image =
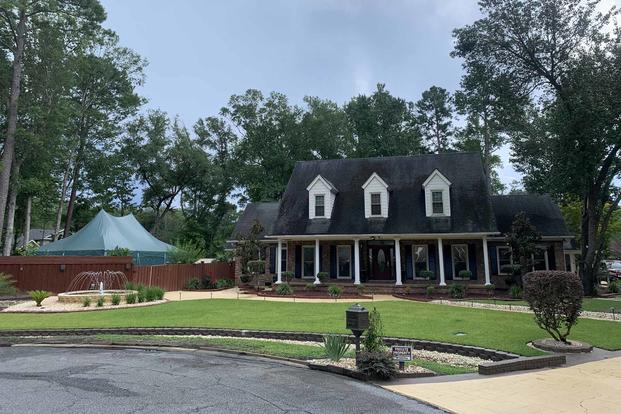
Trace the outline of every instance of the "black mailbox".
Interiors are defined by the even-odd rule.
[[[354,332],[358,331],[361,333],[368,328],[369,324],[368,310],[360,305],[355,303],[346,310],[346,328]]]

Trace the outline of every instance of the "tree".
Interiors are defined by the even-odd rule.
[[[351,99],[345,106],[349,129],[353,137],[353,141],[348,157],[382,157],[387,156],[421,154],[423,149],[420,135],[417,128],[413,104],[402,99],[393,96],[386,89],[384,84],[378,84],[375,92],[371,96],[360,95]]]
[[[239,257],[241,262],[242,274],[246,274],[249,269],[249,263],[253,261],[261,261],[261,256],[262,244],[259,239],[259,235],[263,232],[264,229],[261,223],[255,219],[248,234],[238,234],[237,239],[238,241],[236,245],[235,256]]]
[[[514,217],[510,232],[506,234],[507,241],[511,248],[513,257],[517,257],[519,265],[520,277],[516,282],[521,286],[521,277],[530,270],[533,264],[532,257],[536,250],[536,243],[541,239],[541,235],[537,231],[528,218],[525,213],[521,212]]]
[[[454,108],[452,99],[448,91],[443,88],[437,86],[433,86],[423,92],[422,97],[416,104],[417,122],[424,140],[433,153],[439,153],[446,152],[451,148],[453,133],[452,121]]]
[[[598,1],[568,0],[550,0],[519,2],[508,0],[482,0],[480,4],[483,17],[471,25],[455,30],[456,44],[455,55],[464,59],[466,66],[479,63],[487,65],[495,76],[506,75],[517,93],[530,100],[525,126],[511,136],[517,169],[526,174],[525,183],[528,189],[551,192],[560,199],[567,196],[577,196],[582,202],[582,230],[580,271],[586,294],[591,293],[602,252],[602,244],[611,217],[621,199],[621,192],[615,180],[621,172],[619,157],[621,146],[619,119],[619,95],[621,80],[618,32],[610,34],[606,29],[617,12],[613,10],[603,14],[597,12]]]

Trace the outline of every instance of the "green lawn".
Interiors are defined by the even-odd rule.
[[[172,302],[163,305],[119,310],[55,314],[18,314],[0,313],[0,329],[7,329],[91,327],[209,327],[346,333],[344,317],[348,303],[301,303],[213,299],[207,300]],[[375,306],[381,312],[386,336],[407,337],[473,345],[502,350],[525,355],[537,355],[542,353],[527,346],[527,341],[548,336],[536,326],[530,314],[464,308],[408,301],[389,301],[364,304],[369,307]],[[621,324],[614,322],[581,319],[570,338],[587,341],[598,347],[616,350],[621,348]],[[464,336],[455,336],[459,332],[464,332]]]
[[[610,308],[614,307],[616,312],[621,314],[621,297],[617,297],[613,299],[589,298],[585,298],[583,301],[583,310],[594,312],[610,312]],[[481,299],[475,299],[474,302],[483,303],[492,303],[506,305],[511,305],[528,306],[527,302],[521,300],[517,301],[505,300]],[[470,302],[470,300],[466,300],[466,302]]]

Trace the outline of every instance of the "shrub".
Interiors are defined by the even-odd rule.
[[[325,353],[326,357],[335,362],[339,362],[345,355],[349,349],[349,346],[346,342],[344,337],[339,335],[330,334],[323,337],[323,346]]]
[[[468,270],[462,270],[458,272],[458,277],[462,279],[470,279],[472,275],[472,272]]]
[[[246,274],[242,274],[240,277],[240,281],[245,284],[247,284],[251,281],[252,277],[252,275]]]
[[[336,285],[330,285],[328,288],[328,292],[329,296],[336,298],[340,297],[342,293],[342,289],[340,286]]]
[[[423,278],[430,280],[434,280],[436,277],[436,273],[428,270],[423,270],[418,273],[418,277],[419,275],[422,279]]]
[[[312,291],[316,290],[317,285],[316,285],[313,283],[307,283],[305,286],[305,290],[309,290]]]
[[[165,292],[166,291],[162,288],[157,286],[152,287],[153,291],[154,291],[156,300],[163,300]]]
[[[252,275],[261,274],[265,273],[265,261],[263,260],[252,260],[248,262],[248,268]]]
[[[201,281],[196,277],[192,277],[194,278],[190,278],[186,283],[185,288],[188,290],[197,290],[201,288]]]
[[[174,247],[168,250],[168,261],[171,263],[185,263],[189,264],[194,263],[205,256],[205,251],[197,244],[192,242],[188,242],[182,243],[177,242]]]
[[[139,290],[138,289],[137,297],[137,301],[138,303],[142,303],[145,302],[146,297],[145,294],[145,290],[143,289]]]
[[[326,272],[319,272],[317,275],[317,277],[321,283],[325,283],[329,278],[329,274]]]
[[[488,294],[489,297],[491,297],[494,295],[495,289],[496,288],[494,284],[488,284],[490,285],[485,285],[485,289]]]
[[[621,281],[615,280],[609,283],[608,289],[609,293],[621,293]]]
[[[163,295],[163,291],[161,288],[154,286],[150,286],[144,289],[144,298],[146,302],[151,302],[157,300],[158,297],[160,293],[161,290],[162,292],[162,297]]]
[[[528,273],[523,277],[524,287],[524,299],[528,302],[531,309],[534,313],[537,325],[548,332],[555,340],[566,343],[572,327],[576,324],[582,308],[583,288],[580,278],[575,273],[563,271],[537,271]]]
[[[383,380],[389,380],[393,378],[397,375],[396,363],[394,362],[390,353],[382,351],[378,351],[372,352],[364,351],[359,354],[359,363],[358,368],[363,373],[374,379]]]
[[[522,288],[518,285],[512,285],[509,290],[509,295],[510,293],[511,298],[516,299],[521,299],[523,294]]]
[[[4,273],[0,273],[0,296],[8,296],[16,294],[18,290],[14,287],[15,281],[12,275]]]
[[[201,283],[200,284],[202,289],[212,289],[216,288],[215,284],[211,282],[211,276],[207,275],[201,279]]]
[[[234,280],[228,279],[218,279],[215,284],[216,288],[220,289],[223,288],[230,288],[234,287],[235,283]]]
[[[129,248],[127,248],[116,246],[115,248],[107,252],[107,256],[131,256],[131,252]]]
[[[283,296],[293,295],[293,290],[290,285],[286,283],[282,283],[277,286],[276,291],[277,294]]]
[[[50,296],[50,292],[49,292],[42,290],[36,290],[28,292],[32,300],[34,300],[36,304],[36,306],[41,306],[42,301]]]
[[[410,286],[406,286],[403,290],[405,294],[406,295],[410,295],[412,291],[412,288]]]
[[[137,300],[137,294],[135,293],[129,293],[125,295],[125,300],[127,304],[135,304]]]
[[[104,305],[104,298],[105,297],[101,296],[97,299],[96,306],[99,307],[103,307]]]
[[[90,307],[91,303],[91,299],[90,296],[85,296],[82,300],[82,306],[85,307]]]
[[[467,289],[465,285],[459,284],[451,284],[448,289],[448,292],[451,297],[457,299],[461,299],[465,297],[466,295],[466,291]]]
[[[288,283],[292,282],[291,281],[294,277],[295,276],[293,272],[289,271],[287,271],[282,273],[282,278],[284,282]]]
[[[381,320],[381,316],[378,310],[374,307],[372,311],[369,314],[369,326],[366,331],[366,335],[363,337],[362,344],[364,348],[367,352],[376,352],[383,351],[384,347],[383,334],[383,325]]]
[[[111,304],[115,306],[119,305],[121,301],[121,297],[120,295],[115,293],[111,295]]]
[[[361,295],[365,293],[366,288],[363,284],[360,284],[356,285],[357,294]]]
[[[426,287],[426,296],[428,297],[432,297],[434,293],[435,289],[436,288],[432,285],[430,285]]]
[[[137,287],[137,285],[133,282],[129,281],[127,282],[126,282],[124,287],[126,291],[127,290],[138,290]]]

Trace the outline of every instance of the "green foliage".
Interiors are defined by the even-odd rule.
[[[458,274],[458,277],[462,279],[470,279],[472,275],[472,272],[468,270],[460,270]]]
[[[332,361],[338,362],[345,356],[349,349],[349,345],[343,336],[339,335],[329,334],[331,335],[324,335],[323,340],[323,346],[326,357]]]
[[[42,301],[50,296],[50,292],[42,290],[36,290],[32,291],[29,291],[28,293],[32,300],[35,301],[36,305],[40,307],[42,302]]]
[[[494,284],[488,284],[490,285],[485,285],[485,289],[488,294],[488,296],[492,297],[494,295],[496,287]]]
[[[126,303],[129,304],[135,304],[137,300],[137,294],[135,293],[127,293],[125,296]]]
[[[105,297],[102,296],[98,297],[98,298],[96,302],[96,306],[99,307],[103,307],[104,305],[104,298]]]
[[[532,265],[532,256],[536,250],[536,243],[541,239],[541,235],[531,223],[529,219],[523,211],[515,215],[512,223],[510,232],[506,236],[514,256],[517,257],[520,267],[521,275],[524,275]],[[515,282],[521,286],[521,277]]]
[[[176,243],[174,248],[170,249],[168,252],[168,261],[171,263],[190,264],[194,263],[200,259],[205,257],[204,249],[199,246],[195,243],[191,242],[184,242],[180,243]]]
[[[419,272],[418,271],[417,275],[422,278],[424,278],[430,280],[435,280],[436,278],[436,273],[428,270],[424,270]]]
[[[215,284],[216,288],[218,289],[227,288],[231,288],[235,286],[235,284],[234,280],[228,279],[218,279]]]
[[[313,283],[307,283],[305,286],[305,290],[313,291],[316,290],[317,287],[318,286]]]
[[[453,101],[448,91],[443,88],[437,86],[434,86],[423,92],[422,97],[416,104],[417,118],[417,124],[420,129],[426,145],[432,152],[437,153],[447,152],[451,148],[453,131],[452,122],[454,115]]]
[[[282,272],[282,280],[287,283],[290,283],[294,278],[294,273],[290,271],[286,271],[288,272]]]
[[[359,364],[358,369],[363,373],[373,379],[386,381],[392,379],[397,376],[397,371],[395,361],[393,361],[391,353],[383,351],[369,351],[365,350],[360,353],[359,358]]]
[[[523,294],[523,291],[521,286],[517,285],[512,285],[509,289],[509,294],[512,299],[521,299]]]
[[[276,292],[278,295],[285,296],[291,295],[293,294],[293,290],[291,286],[286,283],[282,283],[276,286]]]
[[[139,289],[137,293],[137,301],[138,303],[142,303],[146,301],[146,298],[145,289]]]
[[[36,245],[32,244],[28,244],[25,246],[21,246],[15,249],[15,254],[19,256],[33,256],[37,254],[38,248]]]
[[[357,284],[359,285],[356,285],[357,294],[362,295],[364,294],[366,290],[366,286],[362,284]]]
[[[17,294],[17,290],[14,286],[15,282],[12,275],[4,273],[0,273],[0,296],[9,296]]]
[[[431,285],[430,285],[426,287],[426,296],[430,298],[432,297],[435,291],[435,286]]]
[[[454,284],[450,284],[448,288],[448,292],[451,298],[457,299],[461,299],[465,297],[466,296],[467,286],[462,284],[456,283],[452,283]]]
[[[115,248],[107,252],[108,257],[109,256],[131,256],[131,252],[129,248],[127,248],[116,246]]]
[[[362,340],[362,344],[365,350],[370,353],[383,351],[384,347],[383,334],[383,325],[379,311],[374,307],[372,311],[369,314],[369,327],[367,328],[366,333]]]
[[[329,273],[327,272],[319,272],[317,275],[317,277],[322,284],[329,280]]]
[[[328,288],[328,295],[334,298],[339,298],[342,293],[342,289],[340,286],[336,285],[330,285]]]
[[[121,301],[121,297],[119,294],[115,293],[111,295],[110,300],[111,304],[115,306],[119,305]]]
[[[82,300],[82,306],[85,307],[90,307],[91,303],[91,297],[89,296],[85,296]]]
[[[608,286],[608,292],[611,293],[621,293],[621,281],[617,280],[614,280],[610,282]]]
[[[202,285],[200,279],[196,277],[192,277],[186,282],[185,287],[186,290],[197,290],[201,289]]]

